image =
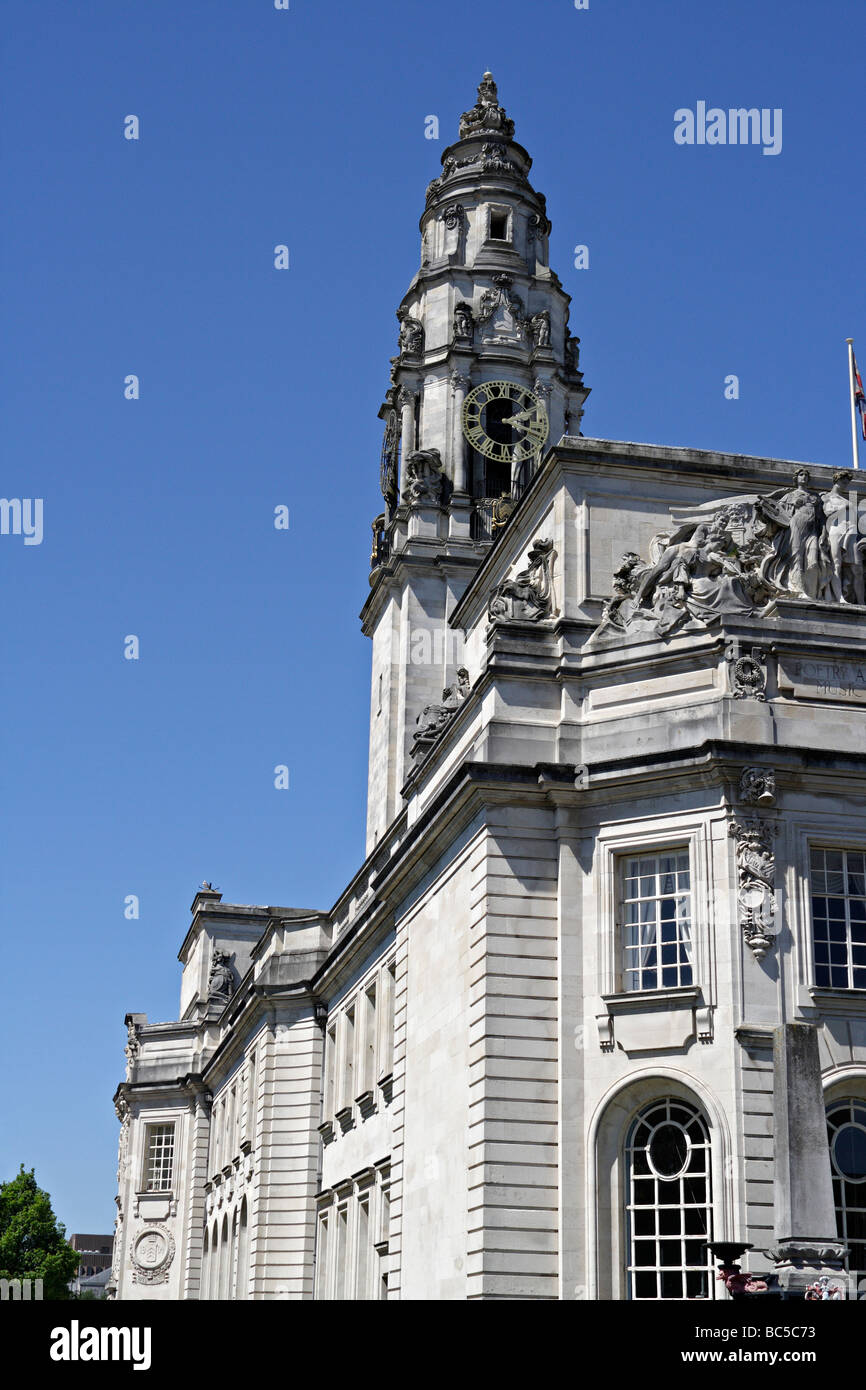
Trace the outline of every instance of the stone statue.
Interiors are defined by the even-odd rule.
[[[455,684],[443,690],[442,701],[425,707],[416,720],[417,727],[413,737],[412,757],[416,758],[427,752],[469,694],[470,688],[468,669],[461,667],[457,672]]]
[[[550,314],[547,309],[533,315],[530,321],[530,328],[533,339],[533,345],[535,350],[549,348],[551,339],[550,320]]]
[[[550,540],[537,539],[528,552],[526,569],[520,572],[515,579],[503,581],[491,591],[487,614],[491,621],[513,621],[536,622],[548,618],[552,611],[551,561],[554,543]]]
[[[418,320],[409,316],[403,311],[398,311],[398,317],[400,321],[400,327],[398,343],[400,356],[417,357],[422,356],[424,345],[424,331],[422,323]]]
[[[490,72],[485,72],[479,85],[476,104],[472,109],[462,115],[459,128],[459,136],[461,140],[468,138],[473,135],[493,131],[510,140],[514,134],[514,122],[507,117],[504,109],[499,104],[497,86]]]
[[[810,475],[807,468],[797,469],[794,478],[794,488],[781,494],[774,494],[780,511],[787,517],[787,528],[778,532],[775,545],[775,558],[765,573],[778,589],[812,598],[818,597],[829,568],[822,542],[824,517],[820,499],[808,486]]]
[[[473,336],[474,320],[471,306],[464,302],[458,302],[455,307],[453,322],[453,330],[455,338],[471,340]]]
[[[861,605],[865,605],[863,552],[866,547],[866,538],[861,537],[857,528],[856,515],[852,518],[847,495],[843,491],[843,485],[851,481],[853,474],[847,470],[837,470],[833,476],[833,485],[822,501],[830,569],[826,597],[840,603],[852,602]]]
[[[405,482],[402,499],[411,506],[426,504],[438,505],[442,501],[444,476],[442,470],[441,456],[437,448],[428,450],[418,450],[410,454],[406,461]]]
[[[230,963],[230,953],[215,947],[213,954],[209,975],[208,986],[208,996],[210,1000],[227,1000],[234,991],[234,978]]]
[[[372,523],[373,541],[370,562],[371,570],[375,569],[387,559],[390,549],[386,529],[386,514],[379,514]]]

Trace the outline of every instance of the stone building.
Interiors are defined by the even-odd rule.
[[[115,1096],[121,1127],[114,1283],[117,1298],[664,1299],[724,1297],[706,1241],[751,1243],[750,1267],[796,1287],[829,1271],[866,1269],[866,619],[859,507],[864,482],[824,465],[592,439],[579,431],[587,397],[565,291],[549,264],[547,207],[529,182],[530,163],[487,73],[425,197],[419,270],[398,309],[397,348],[383,405],[382,496],[362,625],[372,641],[367,858],[330,911],[228,904],[204,883],[183,945],[179,1020],[159,1023],[128,1014],[127,1076]]]

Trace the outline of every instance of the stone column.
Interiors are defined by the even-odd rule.
[[[453,401],[451,447],[453,486],[449,532],[452,537],[468,538],[470,534],[471,511],[467,459],[467,446],[463,432],[462,414],[465,400],[470,384],[470,377],[455,368],[450,377]]]
[[[401,414],[401,456],[400,463],[399,496],[402,500],[406,480],[405,476],[406,464],[409,457],[415,450],[415,397],[413,392],[405,387],[401,387],[397,399],[398,406]]]
[[[807,1286],[823,1275],[838,1276],[846,1248],[838,1241],[816,1027],[802,1023],[789,1023],[774,1028],[774,1154],[775,1180],[774,1227],[776,1243],[776,1271],[783,1290],[793,1296],[802,1296]]]

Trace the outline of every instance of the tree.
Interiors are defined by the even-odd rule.
[[[68,1285],[78,1267],[79,1255],[66,1241],[64,1225],[56,1220],[49,1194],[37,1186],[34,1169],[26,1171],[22,1165],[15,1179],[0,1184],[0,1279],[42,1279],[44,1299],[62,1300],[68,1298]]]

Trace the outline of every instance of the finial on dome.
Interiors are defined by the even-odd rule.
[[[490,71],[485,71],[478,87],[477,100],[475,106],[461,117],[459,135],[461,140],[477,134],[499,134],[510,140],[514,133],[514,122],[507,117],[505,110],[499,103],[497,85]]]

